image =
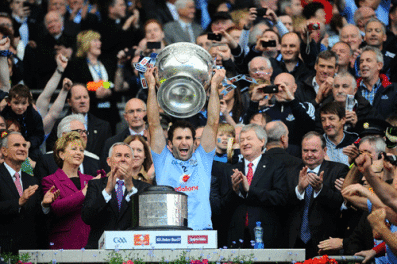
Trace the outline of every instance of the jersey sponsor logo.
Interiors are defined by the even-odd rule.
[[[295,120],[294,116],[291,114],[289,114],[286,119],[287,121],[291,121]]]
[[[188,235],[188,244],[208,244],[208,235]]]
[[[156,244],[181,244],[181,236],[156,236]]]
[[[180,186],[179,187],[175,187],[175,191],[182,192],[196,191],[200,188],[197,186],[190,186],[192,187],[184,186],[185,187]]]
[[[385,53],[385,57],[386,56],[393,58],[394,58],[396,54],[392,53],[388,51]]]
[[[141,245],[149,245],[150,243],[149,238],[149,234],[136,234],[138,235],[134,235],[134,245],[138,246]]]

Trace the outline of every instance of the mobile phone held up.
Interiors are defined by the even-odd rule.
[[[207,36],[208,40],[221,41],[222,37],[222,35],[218,34],[217,34],[210,32]]]

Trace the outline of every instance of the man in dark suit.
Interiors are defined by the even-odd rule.
[[[105,230],[125,230],[137,225],[138,221],[137,217],[133,217],[133,210],[137,205],[135,199],[140,192],[150,185],[141,181],[134,180],[132,176],[133,156],[133,150],[128,144],[122,143],[115,143],[110,150],[110,156],[107,161],[111,169],[110,177],[89,181],[86,197],[82,209],[82,218],[85,223],[90,225],[91,229],[86,248],[94,249],[98,248],[98,240]]]
[[[200,34],[202,30],[201,26],[193,22],[194,20],[196,10],[195,8],[195,4],[193,0],[177,0],[175,3],[175,8],[176,6],[179,16],[179,20],[177,21],[170,22],[164,25],[164,29],[165,37],[166,42],[170,44],[180,42],[188,42],[195,43],[196,39]]]
[[[89,135],[87,142],[86,150],[98,156],[100,156],[104,145],[103,144],[107,139],[111,137],[111,128],[109,123],[93,115],[89,112],[90,108],[90,99],[87,88],[81,84],[74,84],[71,88],[67,98],[67,102],[69,105],[71,110],[69,111],[67,115],[72,114],[82,114],[85,119],[84,126],[85,124],[85,130],[87,130]],[[59,123],[61,120],[60,118],[54,125],[54,127],[51,133],[47,139],[46,144],[47,152],[53,149],[54,144],[57,139],[57,128]]]
[[[288,181],[289,195],[288,207],[289,217],[289,248],[306,248],[306,258],[312,258],[318,254],[318,246],[319,242],[337,235],[337,225],[343,198],[339,190],[335,189],[335,181],[340,178],[344,178],[349,170],[347,165],[340,163],[324,160],[326,153],[326,143],[324,137],[320,134],[316,132],[309,132],[303,137],[302,144],[302,157],[305,167],[300,166],[295,169],[292,176]]]
[[[111,170],[110,169],[107,163],[108,152],[110,148],[114,143],[119,142],[123,142],[129,135],[133,135],[138,134],[144,136],[145,127],[145,123],[144,119],[146,115],[146,104],[141,100],[137,98],[131,98],[126,104],[124,114],[124,118],[129,126],[122,131],[122,132],[106,140],[102,151],[101,160],[101,168],[107,172]]]
[[[223,219],[231,219],[229,223],[224,223],[225,228],[219,231],[221,236],[223,232],[228,232],[228,246],[234,244],[232,241],[238,242],[243,239],[242,247],[251,248],[250,241],[255,240],[254,229],[258,220],[262,223],[263,231],[263,241],[265,248],[276,248],[282,246],[281,230],[279,208],[285,205],[287,200],[287,181],[283,163],[278,160],[268,156],[262,155],[262,152],[267,140],[267,135],[263,128],[255,124],[250,124],[242,128],[240,136],[240,149],[245,161],[225,168],[222,174],[218,179],[222,198],[222,209]]]
[[[58,125],[58,136],[60,137],[69,132],[74,131],[79,132],[83,141],[87,144],[88,138],[87,132],[84,125],[85,121],[83,115],[77,114],[73,114],[63,118],[62,120]],[[47,176],[55,173],[58,168],[59,168],[55,162],[54,158],[53,151],[50,151],[40,157],[35,166],[34,171],[34,176],[38,179],[40,183],[43,178]],[[79,169],[81,173],[94,176],[97,174],[97,170],[100,169],[98,156],[84,149],[84,160]]]
[[[43,234],[43,223],[41,219],[43,212],[48,212],[50,204],[55,200],[55,193],[52,193],[53,189],[47,192],[42,202],[41,199],[41,192],[36,179],[21,171],[21,165],[26,160],[28,151],[27,142],[19,132],[11,132],[5,138],[3,137],[1,144],[1,151],[4,159],[4,163],[0,165],[0,213],[2,216],[0,219],[0,245],[3,252],[11,252],[15,254],[21,249],[35,249],[43,247],[41,234]]]
[[[75,38],[66,34],[63,30],[63,18],[57,11],[49,11],[45,17],[45,28],[37,40],[37,47],[34,48],[28,45],[26,48],[23,61],[24,63],[24,83],[31,89],[43,89],[57,67],[55,56],[60,53],[66,57],[71,58],[73,51],[73,47],[75,44]]]

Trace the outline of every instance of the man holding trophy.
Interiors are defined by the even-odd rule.
[[[194,144],[195,130],[191,124],[185,121],[179,121],[172,125],[168,132],[168,141],[167,143],[160,123],[159,112],[159,108],[156,96],[156,83],[155,72],[157,75],[157,68],[151,68],[146,71],[145,76],[148,86],[147,116],[149,124],[149,128],[153,161],[156,173],[156,180],[158,185],[169,185],[175,188],[176,191],[181,191],[188,195],[188,226],[194,230],[212,229],[210,201],[211,170],[215,151],[215,143],[219,120],[220,110],[218,87],[225,78],[225,69],[215,70],[215,73],[210,82],[208,107],[207,111],[208,115],[207,123],[202,134],[200,146],[194,151]]]

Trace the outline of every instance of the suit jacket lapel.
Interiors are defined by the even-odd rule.
[[[62,169],[58,169],[55,174],[55,175],[64,188],[66,188],[72,190],[73,192],[77,192],[79,191],[75,185],[72,181],[65,173]]]
[[[268,161],[268,159],[264,156],[262,154],[262,157],[259,162],[256,169],[252,179],[251,186],[256,186],[256,185],[265,172]]]
[[[10,191],[11,191],[14,196],[19,198],[20,197],[15,185],[10,174],[6,168],[4,164],[2,164],[0,168],[0,174],[4,181],[8,186]],[[25,184],[23,184],[23,188],[25,189],[26,188]]]

